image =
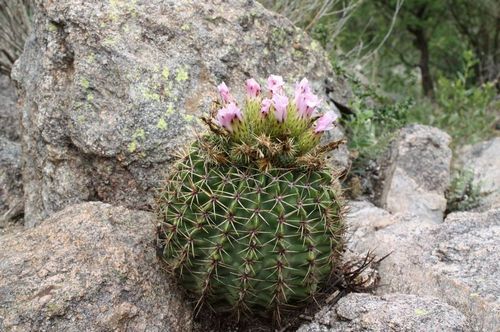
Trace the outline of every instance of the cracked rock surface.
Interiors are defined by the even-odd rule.
[[[38,227],[22,231],[18,229],[0,236],[0,325],[0,331],[180,331],[190,331],[192,312],[180,295],[174,283],[166,274],[157,260],[154,242],[154,216],[148,212],[130,210],[97,202],[70,206],[42,222]]]

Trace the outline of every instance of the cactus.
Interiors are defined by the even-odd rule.
[[[274,314],[275,319],[279,321],[281,308],[303,303],[315,295],[330,276],[333,269],[338,266],[343,244],[344,225],[343,221],[344,205],[338,180],[334,173],[325,163],[325,153],[337,146],[340,142],[319,146],[321,134],[333,127],[336,113],[328,112],[319,118],[315,109],[319,103],[305,79],[296,85],[295,101],[289,102],[285,94],[281,77],[272,75],[267,82],[271,98],[260,98],[260,85],[253,79],[246,82],[248,95],[243,112],[239,109],[224,83],[219,86],[223,106],[217,113],[203,119],[212,131],[198,139],[173,168],[158,196],[157,210],[160,221],[158,227],[158,244],[162,257],[187,290],[198,297],[198,305],[206,304],[216,311],[242,313],[261,312]]]

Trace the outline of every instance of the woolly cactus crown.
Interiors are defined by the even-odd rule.
[[[320,147],[319,144],[322,133],[333,128],[337,116],[332,110],[320,115],[317,109],[321,101],[312,91],[307,79],[303,79],[296,84],[293,98],[289,98],[286,94],[282,77],[272,74],[267,80],[267,92],[263,93],[260,84],[253,78],[246,81],[247,98],[241,109],[224,82],[217,86],[220,94],[219,109],[215,109],[210,116],[202,119],[210,126],[212,133],[202,144],[209,157],[220,163],[233,163],[237,165],[255,165],[260,169],[303,167],[309,169],[321,167],[324,161],[323,154],[337,147],[340,142],[336,142]]]

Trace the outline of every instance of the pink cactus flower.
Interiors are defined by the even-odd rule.
[[[270,107],[272,103],[272,101],[270,99],[266,98],[262,100],[261,108],[260,113],[261,111],[261,115],[265,116],[269,113]]]
[[[295,90],[295,103],[297,107],[300,118],[310,118],[315,112],[315,108],[318,107],[321,101],[314,93],[313,95],[311,88],[307,79],[303,78],[299,83],[296,83]]]
[[[315,95],[311,93],[312,94],[309,94],[307,99],[306,102],[306,111],[305,115],[308,117],[310,117],[314,115],[315,110],[321,103],[321,99],[320,99]]]
[[[308,80],[305,78],[304,78],[298,83],[296,83],[295,90],[295,98],[297,101],[297,97],[301,95],[301,94],[310,93],[311,91]]]
[[[230,113],[234,115],[234,117],[241,121],[243,120],[243,116],[241,111],[234,102],[232,102],[228,104],[227,107],[230,111]]]
[[[270,75],[267,81],[267,86],[268,90],[272,92],[274,94],[281,94],[283,91],[284,82],[282,77],[277,75]]]
[[[241,111],[236,105],[235,103],[231,102],[225,107],[224,107],[218,111],[216,118],[219,124],[231,133],[233,130],[233,125],[235,121],[240,121],[243,119]]]
[[[333,129],[333,123],[338,117],[336,113],[332,111],[328,111],[321,117],[317,120],[316,125],[314,132],[317,133],[321,133],[325,131]]]
[[[273,105],[275,110],[275,116],[278,121],[278,122],[282,122],[286,119],[287,115],[288,98],[285,96],[278,94],[274,94],[272,98]]]
[[[227,103],[233,100],[233,98],[231,94],[230,93],[229,89],[225,83],[223,82],[217,87],[223,103]]]
[[[296,104],[300,118],[309,118],[315,113],[315,108],[320,105],[321,101],[317,96],[310,92],[304,92],[296,96]]]
[[[257,81],[255,79],[251,78],[246,81],[246,89],[248,97],[252,98],[256,98],[260,93],[261,92],[261,88]]]

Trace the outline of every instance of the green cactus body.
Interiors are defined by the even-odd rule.
[[[206,303],[218,312],[272,312],[278,321],[280,309],[286,306],[299,304],[313,297],[330,277],[333,270],[338,267],[343,245],[344,224],[343,219],[344,206],[337,178],[329,167],[325,166],[323,155],[325,147],[316,148],[319,138],[311,129],[313,121],[300,119],[293,104],[289,108],[288,118],[281,124],[271,117],[264,118],[259,112],[259,100],[249,100],[243,117],[240,123],[234,123],[231,132],[223,132],[216,124],[206,121],[214,133],[202,137],[188,148],[188,152],[173,168],[158,196],[157,209],[159,217],[158,242],[162,257],[187,290],[198,297],[198,304]]]
[[[255,309],[274,310],[287,303],[296,303],[307,299],[316,293],[321,285],[329,276],[338,259],[342,244],[342,201],[335,180],[327,170],[316,171],[278,170],[263,172],[257,169],[228,166],[213,167],[200,157],[201,152],[194,146],[191,153],[178,164],[159,199],[160,212],[163,220],[160,233],[163,240],[163,255],[168,264],[175,270],[184,286],[217,309],[222,311]]]

